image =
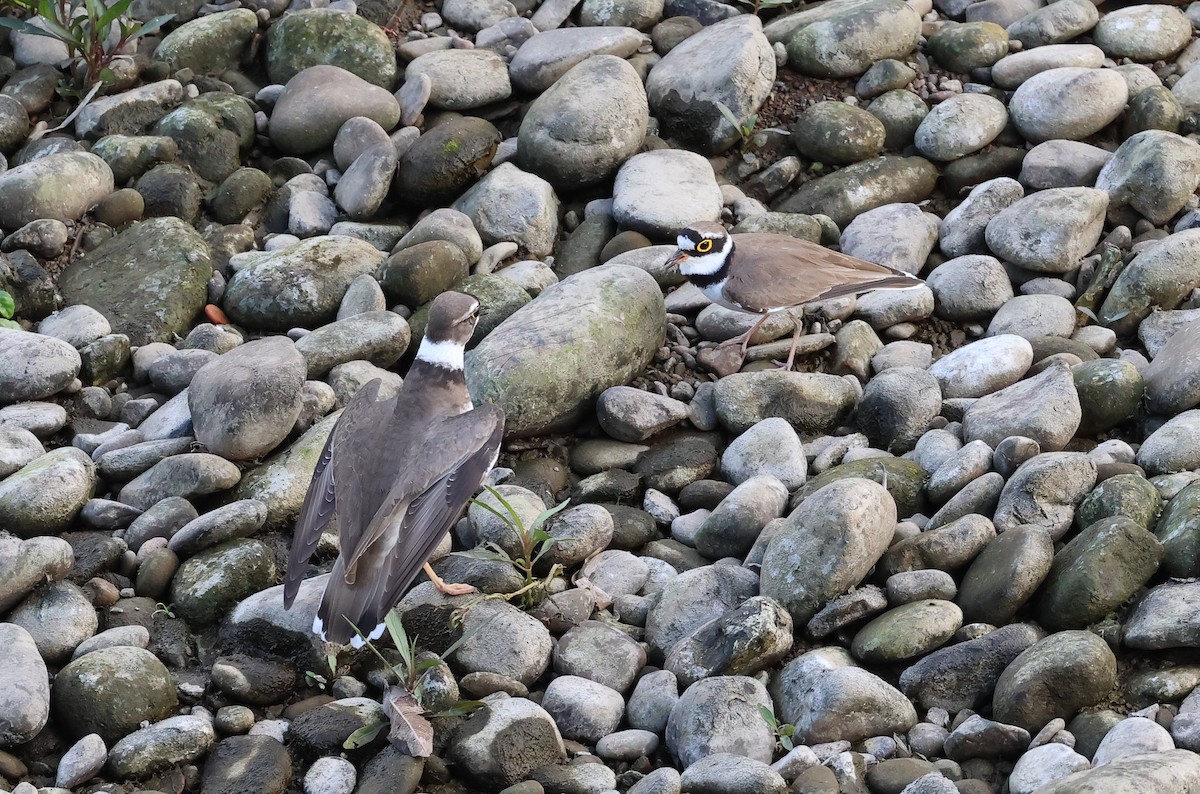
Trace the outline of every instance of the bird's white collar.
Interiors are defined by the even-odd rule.
[[[442,341],[434,342],[424,337],[418,349],[416,359],[425,363],[445,369],[456,371],[462,371],[464,367],[464,345],[453,341]]]

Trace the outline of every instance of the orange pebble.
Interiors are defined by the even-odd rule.
[[[206,316],[211,323],[218,325],[227,325],[231,322],[221,308],[213,304],[207,304],[204,311]]]

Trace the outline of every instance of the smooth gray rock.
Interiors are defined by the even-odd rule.
[[[1185,471],[1200,468],[1200,451],[1197,447],[1197,443],[1200,438],[1200,410],[1193,409],[1176,415],[1148,436],[1138,450],[1137,463],[1151,474],[1161,474]]]
[[[941,708],[953,713],[966,709],[981,709],[991,702],[996,682],[1011,662],[1044,635],[1031,624],[1014,624],[999,628],[980,637],[953,644],[935,651],[903,671],[899,679],[900,690],[924,709]]]
[[[1096,704],[1108,696],[1116,682],[1116,661],[1112,652],[1100,637],[1085,631],[1065,631],[1048,636],[1020,654],[1005,670],[997,682],[993,700],[993,713],[998,721],[1022,727],[1031,732],[1038,731],[1053,718],[1072,716],[1081,708]]]
[[[113,172],[104,160],[89,152],[62,152],[44,156],[0,173],[0,226],[9,229],[16,229],[36,220],[50,218],[66,222],[79,220],[81,216],[114,190]]]
[[[518,135],[517,159],[523,168],[542,177],[560,189],[592,184],[609,178],[624,161],[637,152],[645,136],[648,120],[648,107],[645,90],[635,70],[625,60],[609,55],[595,55],[576,65],[531,104],[522,121]]]
[[[387,131],[395,127],[400,117],[400,105],[388,90],[372,84],[361,77],[336,65],[313,65],[289,77],[285,89],[276,102],[271,115],[270,133],[272,142],[285,154],[302,155],[332,145],[341,126],[351,118],[366,117],[375,121]]]
[[[968,441],[981,440],[994,447],[1009,436],[1022,436],[1035,439],[1045,451],[1062,450],[1073,437],[1082,419],[1080,404],[1069,367],[1064,364],[1056,364],[1047,368],[1037,375],[979,399],[968,408],[963,420],[964,439]]]
[[[939,381],[944,399],[982,397],[999,391],[1018,382],[1032,364],[1033,356],[1032,345],[1022,337],[1010,334],[1003,334],[970,343],[942,357],[930,367],[929,372]]]
[[[162,662],[147,650],[126,646],[116,646],[95,651],[70,662],[56,676],[53,688],[53,704],[56,715],[72,728],[72,733],[81,736],[97,732],[107,743],[115,742],[136,730],[143,720],[153,721],[163,718],[176,709],[177,701],[173,679]]]
[[[574,66],[592,56],[602,54],[613,55],[624,59],[634,55],[643,40],[643,34],[630,27],[599,27],[583,26],[554,29],[543,29],[520,46],[509,64],[510,76],[515,87],[529,94],[539,94],[545,91]]]
[[[495,700],[486,708],[479,709],[466,721],[458,739],[451,745],[450,756],[463,770],[470,770],[470,776],[481,783],[497,790],[524,780],[533,769],[542,765],[561,762],[565,755],[562,738],[551,716],[538,705],[524,698],[514,697]]]
[[[1017,201],[994,216],[987,226],[986,237],[988,247],[1002,259],[1034,272],[1060,274],[1075,269],[1080,259],[1095,246],[1102,231],[1108,197],[1103,191],[1089,188],[1058,188],[1039,192]]]
[[[76,447],[62,447],[40,456],[19,470],[0,481],[0,526],[19,537],[32,537],[36,535],[53,535],[66,530],[87,501],[92,497],[96,482],[96,469],[89,456]]]
[[[680,640],[701,626],[735,609],[756,594],[757,578],[752,572],[738,566],[711,565],[683,572],[663,586],[646,619],[646,639],[653,654],[664,655]]]
[[[261,457],[280,443],[292,429],[301,411],[301,387],[305,378],[304,358],[289,338],[278,336],[252,341],[239,346],[202,367],[196,374],[188,390],[188,403],[197,439],[212,452],[233,460],[247,460]]]
[[[880,678],[855,664],[847,651],[838,647],[815,649],[788,662],[771,683],[771,691],[776,703],[776,716],[779,721],[795,724],[797,741],[807,744],[835,741],[856,741],[867,737],[907,732],[918,721],[914,707],[900,692]]]
[[[1100,323],[1111,328],[1121,336],[1133,335],[1139,322],[1155,309],[1174,309],[1185,299],[1192,284],[1200,284],[1200,229],[1188,229],[1170,235],[1158,243],[1141,251],[1121,272],[1097,313]]]
[[[759,712],[760,707],[772,708],[771,699],[763,685],[757,680],[741,676],[719,676],[698,681],[686,690],[672,709],[665,733],[666,746],[683,767],[687,767],[702,758],[716,753],[729,752],[767,763],[772,760],[774,739],[771,729]]]
[[[1054,139],[1083,140],[1108,125],[1120,115],[1129,97],[1128,85],[1122,76],[1113,70],[1072,67],[1061,67],[1040,72],[1025,80],[1015,91],[1009,103],[1009,113],[1014,124],[1026,140],[1037,143]],[[1091,13],[1096,14],[1095,8],[1086,0],[1060,0],[1056,5],[1072,4],[1092,9]]]
[[[109,754],[108,765],[114,774],[123,777],[144,777],[172,766],[191,762],[203,757],[216,740],[215,732],[212,722],[204,716],[181,715],[168,718],[131,733],[114,744]]]
[[[762,563],[761,594],[775,599],[786,606],[797,624],[807,623],[826,602],[858,583],[885,552],[891,540],[896,519],[896,505],[889,493],[876,483],[855,478],[836,481],[809,496],[785,521],[774,536]],[[814,566],[823,572],[819,578],[806,575]]]
[[[115,333],[124,334],[132,345],[169,341],[186,335],[207,300],[207,284],[212,275],[212,259],[210,247],[196,230],[179,218],[165,217],[145,220],[128,228],[71,262],[57,279],[65,300],[72,303],[85,303],[104,314]]]
[[[1200,183],[1200,144],[1169,131],[1153,129],[1139,132],[1126,139],[1105,165],[1096,180],[1096,189],[1109,193],[1109,211],[1128,206],[1156,225],[1166,223],[1181,210]]]
[[[409,63],[405,71],[405,81],[416,79],[423,75],[429,79],[431,88],[428,102],[435,108],[457,111],[470,110],[508,99],[512,91],[507,65],[501,57],[486,49],[451,49],[425,53]]]
[[[1096,479],[1096,464],[1084,454],[1068,452],[1047,452],[1036,456],[1023,463],[1009,479],[1001,493],[994,518],[997,530],[1001,532],[1024,526],[1036,526],[1042,528],[1056,541],[1070,528],[1077,506],[1092,488]]]
[[[280,251],[249,252],[235,257],[235,272],[226,289],[224,307],[234,321],[254,327],[282,331],[295,327],[314,327],[332,320],[348,287],[358,275],[373,274],[385,255],[369,243],[349,237],[328,236],[314,238]]]
[[[0,690],[0,747],[12,747],[24,744],[36,736],[48,722],[50,710],[50,687],[46,665],[29,633],[21,626],[10,623],[0,623],[0,660],[10,676],[9,685]]]
[[[610,265],[575,275],[546,290],[501,323],[466,357],[466,378],[475,403],[494,402],[504,407],[507,433],[515,435],[537,431],[569,418],[608,387],[625,383],[648,363],[663,341],[664,311],[657,285],[647,273],[628,266]]]
[[[687,225],[699,221],[715,222],[719,218],[722,201],[712,168],[706,159],[695,153],[676,149],[662,149],[642,153],[629,158],[618,172],[614,186],[613,217],[624,227],[655,237],[671,238]]]
[[[470,218],[486,245],[507,241],[514,242],[535,255],[544,256],[552,251],[557,238],[559,201],[550,184],[538,176],[524,172],[511,163],[503,163],[491,171],[451,205]]]
[[[717,154],[739,141],[740,134],[718,109],[718,103],[724,105],[738,120],[756,114],[770,92],[776,77],[776,60],[758,17],[742,14],[705,27],[673,48],[652,69],[645,85],[650,105],[668,135],[679,139],[706,154]],[[718,60],[711,56],[716,49],[723,54]]]
[[[57,394],[73,381],[80,371],[81,361],[79,353],[68,343],[50,336],[0,327],[0,404],[4,404],[43,399]]]

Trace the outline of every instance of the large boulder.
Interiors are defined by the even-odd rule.
[[[506,412],[506,432],[511,435],[526,435],[567,424],[607,388],[626,383],[648,364],[663,341],[665,310],[658,287],[650,275],[636,267],[608,265],[577,274],[549,288],[504,321],[466,356],[466,378],[475,404],[498,403]]]
[[[173,342],[176,336],[185,337],[207,300],[207,283],[212,275],[211,253],[208,245],[196,230],[178,218],[165,217],[146,220],[107,240],[69,265],[59,277],[58,283],[67,304],[84,304],[104,313],[114,332],[128,336],[131,344],[139,346],[154,342]]]

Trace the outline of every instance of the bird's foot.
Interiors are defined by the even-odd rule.
[[[478,592],[474,586],[464,583],[450,583],[442,582],[439,587],[436,582],[435,585],[440,592],[449,596],[459,596],[472,594]]]
[[[431,582],[440,593],[449,596],[457,596],[468,595],[477,592],[476,588],[471,585],[463,583],[449,583],[444,581],[432,568],[428,562],[422,567]]]

